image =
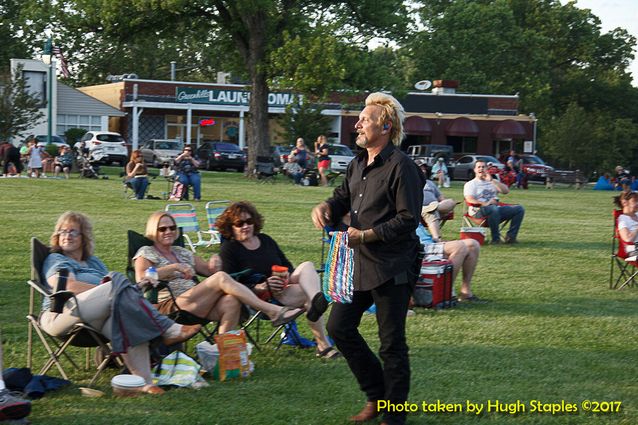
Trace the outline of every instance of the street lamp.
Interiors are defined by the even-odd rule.
[[[47,94],[47,145],[51,143],[52,131],[52,97],[53,89],[52,91],[53,79],[53,63],[52,59],[53,51],[52,38],[49,36],[44,45],[43,55],[49,55],[48,73]]]

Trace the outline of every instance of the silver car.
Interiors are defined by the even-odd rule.
[[[483,161],[487,163],[491,163],[502,171],[505,166],[495,157],[487,155],[465,155],[454,162],[452,178],[459,180],[470,180],[475,177],[474,168],[477,161]]]
[[[328,149],[331,162],[330,163],[330,167],[332,171],[342,173],[346,171],[348,165],[352,160],[355,156],[348,146],[343,145],[339,144],[329,144]]]
[[[152,139],[143,143],[140,149],[141,149],[143,157],[145,163],[150,164],[156,167],[160,167],[165,163],[172,164],[177,156],[182,153],[184,146],[181,140],[171,139]]]

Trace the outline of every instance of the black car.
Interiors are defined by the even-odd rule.
[[[197,150],[197,155],[201,163],[200,167],[204,167],[208,170],[212,170],[235,169],[240,172],[244,171],[246,164],[246,155],[236,144],[224,142],[205,141]]]

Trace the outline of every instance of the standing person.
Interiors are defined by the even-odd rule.
[[[347,230],[350,246],[354,249],[353,296],[351,304],[334,303],[328,323],[328,332],[345,358],[361,389],[367,395],[367,402],[361,412],[351,417],[350,421],[363,422],[371,420],[383,413],[385,418],[382,424],[400,425],[406,422],[405,412],[378,411],[377,401],[384,400],[401,405],[407,400],[410,383],[409,359],[405,333],[405,323],[409,300],[416,277],[419,242],[415,232],[420,218],[425,178],[414,162],[397,148],[404,135],[403,122],[405,115],[403,108],[395,98],[383,93],[373,93],[368,96],[355,128],[358,133],[356,144],[363,149],[348,166],[344,183],[333,192],[333,197],[315,207],[311,213],[315,227],[322,228],[327,224],[338,223],[343,216],[350,212],[351,223]],[[383,365],[371,350],[358,330],[362,314],[375,302],[380,344],[379,354]]]
[[[43,158],[46,154],[42,147],[38,146],[37,141],[34,137],[28,143],[29,148],[28,149],[29,160],[28,165],[30,172],[34,173],[36,178],[39,178],[42,171],[43,165]],[[30,173],[29,177],[33,176]]]
[[[514,244],[518,242],[517,237],[525,212],[521,205],[499,205],[499,201],[498,194],[509,194],[509,188],[504,184],[495,179],[487,171],[487,167],[485,161],[476,161],[474,170],[476,177],[464,184],[464,195],[466,203],[469,205],[469,214],[474,217],[481,218],[486,217],[491,231],[492,244],[500,244],[500,232],[499,225],[502,221],[511,220],[509,229],[506,236],[505,243]]]
[[[0,157],[3,161],[3,174],[5,177],[12,173],[9,172],[10,168],[10,164],[13,164],[16,170],[15,170],[18,175],[21,173],[23,168],[19,149],[12,144],[8,142],[4,142],[0,147]]]
[[[296,161],[303,170],[304,172],[307,168],[307,163],[309,154],[306,148],[305,142],[304,142],[303,138],[299,137],[296,141],[296,146],[291,152],[289,156],[293,156],[296,157]]]
[[[147,167],[144,163],[142,152],[140,149],[135,149],[131,154],[130,160],[126,166],[127,183],[130,183],[135,193],[136,199],[140,200],[144,199],[147,188],[149,184]]]
[[[193,197],[195,201],[199,201],[201,198],[201,178],[198,171],[199,162],[192,154],[192,147],[186,146],[182,154],[181,154],[175,158],[175,163],[177,170],[177,180],[185,186],[185,190],[188,191],[188,185],[193,186]]]
[[[318,162],[317,166],[320,176],[322,186],[328,186],[327,174],[330,168],[330,161],[329,150],[326,137],[325,135],[319,135],[315,143],[315,153]]]
[[[10,392],[6,387],[3,378],[3,350],[1,337],[0,339],[0,421],[22,419],[29,415],[31,411],[31,402],[18,397]],[[18,424],[23,422],[14,422]]]

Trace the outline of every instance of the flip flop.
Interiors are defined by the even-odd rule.
[[[306,311],[302,308],[292,308],[285,305],[278,314],[276,318],[271,320],[272,326],[277,327],[293,321],[302,314]],[[298,310],[293,315],[286,316],[286,312],[293,311]]]
[[[313,298],[311,302],[311,307],[308,311],[306,316],[308,320],[312,322],[316,322],[325,312],[328,308],[329,304],[322,292],[318,292]]]

